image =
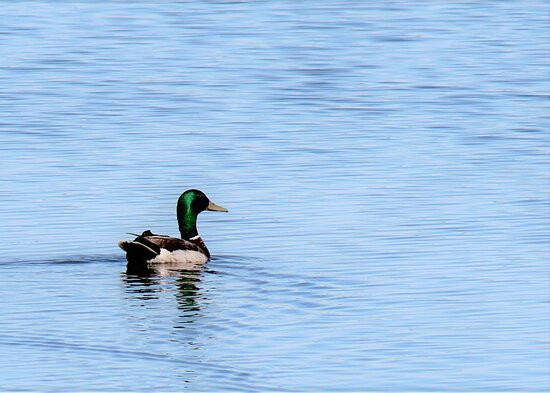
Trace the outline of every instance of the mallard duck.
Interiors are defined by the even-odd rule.
[[[148,229],[140,235],[129,233],[137,237],[132,241],[118,241],[119,247],[125,251],[129,268],[144,268],[151,264],[174,263],[202,264],[208,261],[210,257],[210,252],[196,230],[197,215],[205,210],[213,211],[228,212],[228,210],[210,201],[204,193],[195,189],[190,189],[181,194],[177,203],[177,217],[181,238],[154,234]]]

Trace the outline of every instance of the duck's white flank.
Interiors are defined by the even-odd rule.
[[[190,263],[199,264],[207,262],[208,259],[206,255],[198,251],[190,250],[176,250],[171,252],[165,249],[161,249],[160,254],[153,259],[148,262],[151,263]]]

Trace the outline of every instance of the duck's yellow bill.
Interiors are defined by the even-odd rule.
[[[213,211],[229,212],[227,211],[229,210],[225,208],[216,204],[211,201],[210,200],[206,210]]]

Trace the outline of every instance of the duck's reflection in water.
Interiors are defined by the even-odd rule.
[[[202,273],[202,267],[191,266],[193,269],[185,269],[187,266],[164,264],[161,266],[149,266],[141,269],[129,268],[123,276],[123,280],[125,284],[127,293],[132,295],[133,299],[146,300],[158,299],[167,292],[173,292],[176,288],[175,295],[179,310],[183,311],[185,315],[189,316],[189,312],[194,314],[201,309],[197,300],[200,289],[199,287]]]

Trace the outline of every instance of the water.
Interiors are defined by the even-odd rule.
[[[69,391],[148,391],[525,390],[550,390],[549,150],[548,5],[543,2],[428,2],[421,4],[374,2],[166,2],[151,3],[113,2],[5,2],[0,29],[0,220],[2,227],[0,274],[0,390]],[[125,258],[115,243],[143,229],[176,235],[175,204],[179,193],[191,187],[203,190],[231,213],[202,213],[198,228],[214,256],[203,272],[147,277],[125,275]]]

